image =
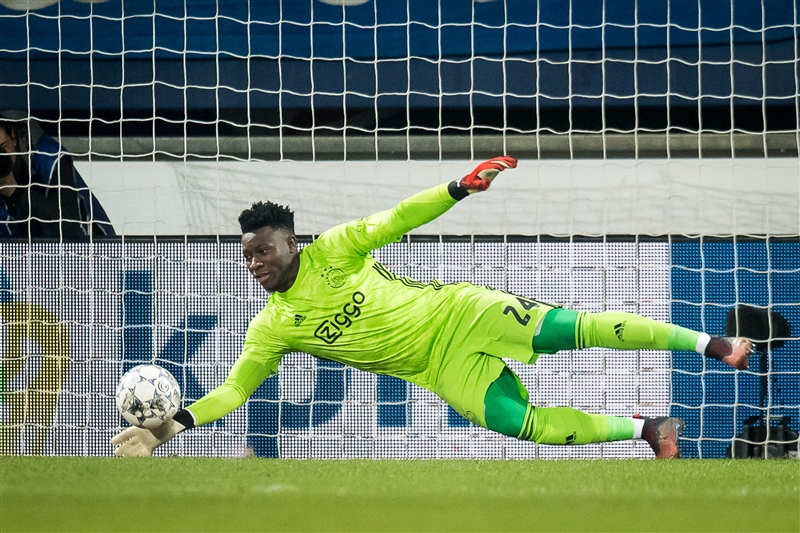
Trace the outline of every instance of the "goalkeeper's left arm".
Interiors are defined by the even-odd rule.
[[[178,411],[172,419],[157,428],[151,429],[132,427],[126,429],[111,439],[111,443],[116,446],[114,454],[118,456],[151,456],[155,448],[167,442],[182,431],[220,419],[236,409],[241,407],[258,386],[275,371],[272,367],[243,355],[234,365],[224,383],[187,408]]]
[[[316,246],[326,247],[329,253],[366,254],[389,243],[398,241],[403,235],[436,219],[452,207],[460,200],[474,193],[487,190],[498,173],[503,170],[516,167],[518,160],[509,156],[499,156],[481,163],[463,178],[422,191],[409,197],[390,209],[375,213],[359,220],[336,226],[322,233],[315,242]]]

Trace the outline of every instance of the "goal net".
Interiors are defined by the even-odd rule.
[[[248,274],[241,256],[236,217],[256,199],[292,206],[303,245],[333,226],[387,208],[419,190],[461,177],[482,159],[504,153],[520,158],[519,169],[502,174],[490,191],[461,203],[443,217],[373,254],[394,273],[421,281],[470,282],[585,311],[628,311],[718,335],[725,334],[728,316],[747,306],[781,315],[788,330],[771,321],[749,371],[737,371],[687,352],[591,350],[542,355],[534,366],[512,363],[536,406],[564,406],[620,416],[672,414],[688,422],[680,445],[685,457],[723,457],[736,438],[756,443],[766,455],[796,451],[800,417],[800,220],[798,5],[791,1],[626,2],[309,0],[305,2],[71,2],[0,0],[0,114],[20,129],[0,130],[10,174],[0,177],[0,225],[7,230],[0,241],[0,454],[111,455],[110,437],[124,424],[114,407],[114,390],[121,373],[137,364],[153,361],[174,373],[189,404],[221,383],[239,354],[249,320],[265,305],[268,296]],[[592,458],[653,456],[642,441],[558,448],[517,441],[472,425],[431,393],[404,382],[293,352],[244,406],[222,420],[181,435],[162,449],[161,454],[306,458]],[[39,236],[35,198],[58,192],[56,236]],[[769,447],[746,429],[759,423],[775,427]],[[72,197],[85,211],[67,211]],[[113,232],[91,229],[107,220]],[[6,143],[21,131],[24,143]]]

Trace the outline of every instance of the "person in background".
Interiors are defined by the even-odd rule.
[[[88,237],[114,236],[115,232],[104,210],[73,165],[72,158],[56,140],[45,134],[37,122],[20,111],[1,111],[0,116],[0,238],[22,237],[27,238],[55,238],[68,241],[83,240]]]

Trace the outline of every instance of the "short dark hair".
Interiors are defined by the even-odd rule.
[[[245,210],[239,215],[238,219],[242,233],[246,233],[253,232],[264,227],[269,227],[275,229],[285,229],[294,232],[294,213],[288,207],[279,205],[268,201],[263,203],[259,201],[252,204],[250,208]]]

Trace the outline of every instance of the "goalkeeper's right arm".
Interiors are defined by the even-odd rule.
[[[111,442],[115,447],[114,454],[118,456],[151,456],[154,450],[182,431],[218,420],[244,404],[259,385],[273,373],[268,366],[242,355],[235,363],[224,383],[187,408],[181,410],[169,421],[154,429],[135,427],[127,428],[112,438]]]

